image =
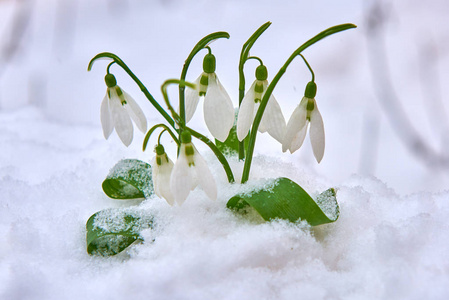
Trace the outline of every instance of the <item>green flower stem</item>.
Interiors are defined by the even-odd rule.
[[[226,173],[228,180],[229,184],[230,183],[236,182],[235,181],[232,170],[229,165],[229,164],[226,159],[222,153],[216,146],[216,145],[205,136],[194,130],[190,128],[186,127],[186,128],[191,134],[193,136],[205,143],[213,152],[216,156],[219,161],[222,165]]]
[[[315,80],[315,75],[311,67],[305,58],[302,54],[299,54],[299,56],[301,56],[305,63],[311,73],[312,77],[311,81],[314,82]]]
[[[180,86],[187,86],[193,89],[195,89],[195,85],[191,83],[187,82],[183,80],[173,79],[169,79],[164,82],[161,87],[161,91],[164,99],[168,108],[172,114],[173,117],[176,122],[180,127],[184,125],[185,127],[185,117],[184,119],[179,116],[174,109],[171,104],[168,97],[167,89],[168,85],[173,84],[177,84]]]
[[[227,175],[229,183],[235,182],[232,171],[225,157],[212,141],[210,141],[207,137],[192,129],[187,127],[184,128],[190,131],[192,136],[194,136],[206,144],[213,152],[222,165]],[[165,81],[161,88],[165,100],[169,109],[172,113],[175,119],[178,119],[179,117],[173,109],[168,98],[167,90],[167,86],[171,84],[177,84],[180,86],[187,86],[191,88],[195,88],[194,84],[181,80],[174,79],[170,79]]]
[[[88,67],[88,71],[90,71],[94,63],[97,59],[104,58],[108,58],[112,59],[116,63],[134,80],[144,94],[150,102],[156,109],[166,120],[170,125],[174,127],[174,120],[170,116],[159,104],[149,92],[143,84],[138,78],[120,58],[116,55],[112,53],[107,52],[103,52],[96,55],[89,63]]]
[[[171,129],[166,125],[161,123],[162,124],[157,124],[152,127],[147,133],[144,139],[143,144],[142,150],[145,151],[147,146],[147,144],[153,132],[158,128],[162,128],[169,133],[178,146],[180,145],[180,143],[178,139]]]
[[[249,59],[249,54],[250,50],[256,41],[260,36],[271,24],[271,22],[266,22],[254,32],[248,40],[244,44],[241,52],[239,64],[239,108],[240,106],[245,94],[245,85],[244,66],[245,62]],[[239,142],[239,158],[240,160],[244,159],[245,155],[245,140]]]
[[[303,44],[295,51],[292,54],[278,72],[268,87],[265,93],[258,110],[256,115],[251,129],[251,133],[246,155],[246,157],[243,171],[241,183],[245,183],[248,179],[255,145],[257,132],[262,116],[267,104],[270,97],[276,85],[280,79],[286,71],[291,62],[303,51],[312,45],[324,38],[333,34],[356,27],[354,24],[341,24],[327,29],[318,34]]]
[[[206,36],[199,41],[194,47],[189,55],[185,61],[181,74],[180,80],[185,81],[188,69],[191,62],[195,55],[200,51],[205,48],[213,41],[220,38],[225,38],[229,39],[230,35],[226,32],[216,32]],[[180,117],[183,123],[179,125],[181,128],[185,128],[185,86],[179,85],[179,111]],[[209,50],[210,52],[210,47]]]

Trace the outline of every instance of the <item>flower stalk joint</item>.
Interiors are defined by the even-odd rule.
[[[107,86],[107,87],[111,88],[116,86],[117,85],[117,81],[114,75],[109,73],[105,76],[105,82]]]
[[[306,87],[304,96],[307,98],[311,99],[315,98],[317,90],[317,87],[314,81],[309,81]]]

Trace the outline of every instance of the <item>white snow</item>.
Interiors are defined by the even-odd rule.
[[[13,1],[0,2],[0,224],[0,299],[369,299],[447,299],[449,295],[449,179],[446,170],[429,169],[403,145],[392,128],[374,93],[367,61],[365,14],[370,6],[363,1],[284,1],[163,1]],[[255,45],[251,54],[260,56],[269,68],[269,80],[292,51],[309,37],[330,26],[351,21],[359,28],[326,39],[304,52],[315,71],[318,88],[317,101],[325,123],[327,146],[322,164],[316,165],[307,137],[302,149],[292,155],[282,153],[280,145],[266,134],[259,134],[248,186],[273,182],[273,178],[288,177],[314,196],[331,187],[336,188],[340,212],[337,222],[316,227],[280,221],[266,222],[254,216],[246,217],[226,209],[227,200],[247,187],[237,184],[229,185],[219,163],[205,146],[193,140],[207,161],[217,183],[219,199],[212,201],[199,189],[194,190],[183,205],[171,207],[162,199],[151,197],[145,201],[121,201],[109,199],[100,187],[112,167],[121,159],[134,158],[149,162],[155,153],[141,150],[143,134],[135,130],[134,142],[126,149],[114,132],[107,142],[103,137],[99,117],[100,104],[106,88],[103,79],[107,62],[97,61],[89,74],[86,70],[89,61],[97,52],[108,51],[118,54],[147,86],[155,98],[160,100],[160,85],[165,79],[178,77],[184,60],[197,40],[211,32],[222,30],[231,33],[231,39],[217,41],[211,46],[217,58],[217,73],[236,105],[237,85],[237,61],[241,45],[256,28],[268,20],[274,23]],[[419,50],[433,49],[434,71],[440,83],[439,91],[444,101],[448,87],[443,84],[449,78],[446,16],[449,6],[445,1],[382,1],[390,13],[386,36],[388,55],[395,87],[416,130],[436,149],[446,149],[440,134],[446,126],[436,127],[424,112],[430,101],[420,89]],[[119,209],[152,215],[154,228],[141,231],[145,242],[135,244],[122,254],[109,258],[89,256],[86,251],[86,220],[100,210]],[[299,60],[291,65],[274,92],[287,119],[300,100],[310,75]],[[29,21],[14,56],[6,60],[5,50],[10,40],[14,15],[20,8],[22,2],[32,6]],[[134,83],[116,66],[111,68],[121,86],[136,99],[152,124],[162,121]],[[192,121],[193,128],[207,133],[200,106]],[[189,81],[195,79],[201,71],[201,59],[196,57],[188,74]],[[177,150],[165,134],[163,144],[172,160]],[[235,160],[230,160],[237,182],[241,176],[243,164]],[[249,63],[246,67],[248,83],[255,64]],[[174,87],[168,91],[172,99],[177,98]]]

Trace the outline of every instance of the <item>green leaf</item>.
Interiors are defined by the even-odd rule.
[[[103,182],[102,187],[105,194],[114,199],[138,199],[147,198],[154,193],[152,179],[151,167],[148,163],[134,159],[125,159],[118,162],[110,171],[107,177]]]
[[[152,226],[152,217],[145,214],[143,211],[130,208],[131,209],[110,209],[101,211],[96,213],[89,218],[86,224],[87,233],[86,237],[87,247],[87,252],[92,255],[109,256],[115,255],[121,252],[133,243],[137,241],[144,241],[139,232]]]
[[[256,189],[249,193],[236,195],[229,200],[227,204],[228,208],[236,210],[243,210],[249,207],[254,209],[267,221],[274,219],[286,219],[296,223],[299,219],[305,220],[312,226],[333,222],[337,220],[339,215],[339,208],[336,199],[336,193],[334,189],[329,189],[317,196],[316,201],[303,189],[299,185],[287,178],[278,178],[269,182],[263,186]]]

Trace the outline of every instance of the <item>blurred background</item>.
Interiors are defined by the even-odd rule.
[[[254,46],[251,54],[261,57],[269,71],[269,79],[273,77],[291,53],[305,41],[326,28],[343,23],[355,23],[359,28],[331,36],[303,52],[315,72],[318,91],[316,99],[325,123],[326,133],[326,152],[323,160],[318,166],[313,157],[308,139],[301,150],[292,154],[282,154],[280,145],[266,135],[260,135],[256,149],[257,154],[276,155],[282,160],[293,162],[295,167],[307,169],[336,185],[352,176],[375,176],[402,195],[422,191],[440,191],[449,188],[449,95],[449,28],[448,24],[449,2],[442,0],[379,0],[302,1],[234,0],[228,1],[144,0],[0,0],[0,116],[6,121],[8,115],[18,116],[13,122],[37,111],[49,122],[60,124],[62,128],[82,126],[91,129],[98,141],[103,139],[99,116],[100,104],[106,89],[103,79],[107,62],[97,61],[91,72],[87,73],[87,63],[99,52],[112,52],[120,56],[147,87],[156,99],[161,100],[160,86],[165,79],[179,77],[184,60],[199,39],[213,31],[228,31],[232,37],[228,40],[219,40],[211,45],[217,60],[217,74],[236,104],[238,100],[238,60],[242,44],[259,26],[269,20],[273,23]],[[287,120],[302,97],[311,75],[299,58],[290,67],[274,91]],[[162,121],[138,88],[118,66],[111,68],[121,86],[137,100],[152,123]],[[202,54],[193,61],[187,77],[192,82],[201,72]],[[245,68],[248,87],[254,77],[255,62],[249,62]],[[199,112],[191,123],[194,128],[206,130]],[[132,149],[138,151],[143,134],[136,134]],[[83,135],[72,138],[83,144]],[[174,100],[177,92],[174,88],[171,94]],[[120,144],[115,134],[112,142]]]

